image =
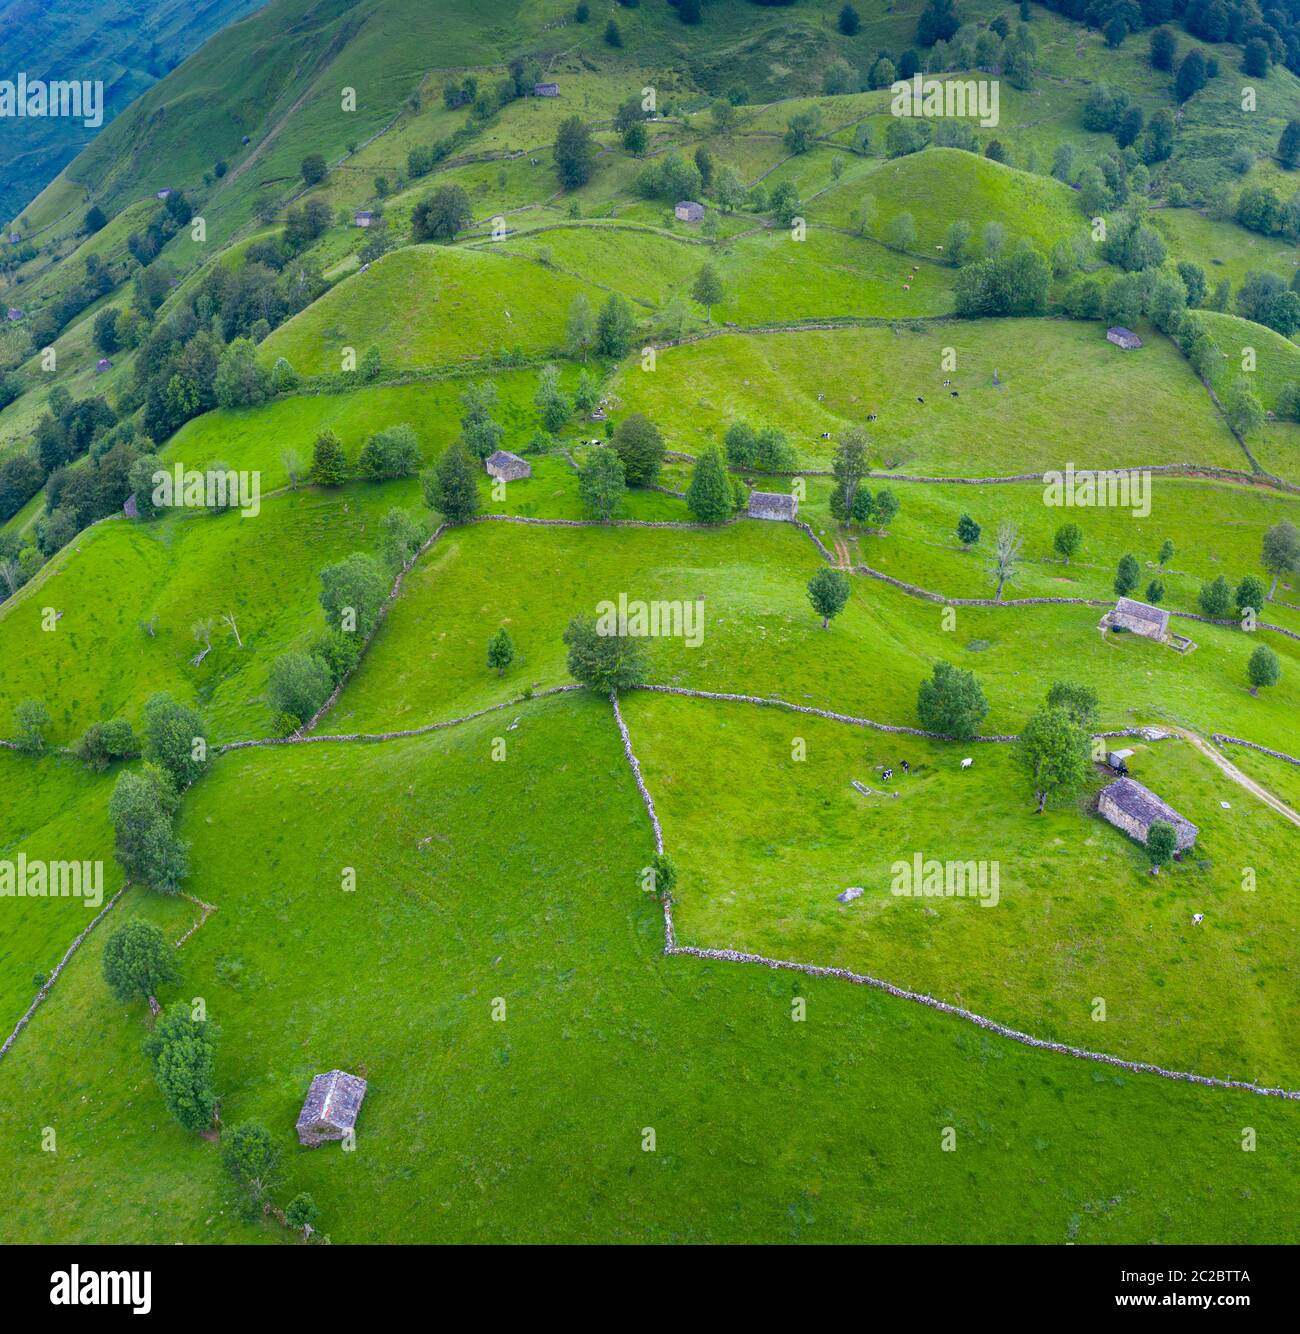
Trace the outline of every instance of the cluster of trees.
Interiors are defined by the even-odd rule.
[[[224,402],[230,405],[261,401],[272,387],[256,366],[251,350],[285,319],[311,302],[325,287],[319,274],[302,261],[287,264],[280,272],[251,257],[236,270],[214,265],[187,303],[167,319],[155,325],[139,345],[130,386],[119,395],[119,410],[125,414],[143,406],[142,422],[147,436],[162,443],[188,420]],[[222,380],[221,398],[217,397],[219,372]],[[155,309],[152,297],[144,297],[145,304]],[[137,311],[143,295],[137,289]]]
[[[864,483],[869,470],[867,451],[869,443],[867,433],[859,428],[851,428],[837,445],[831,470],[835,481],[829,504],[831,515],[844,526],[854,522],[861,524],[874,523],[884,531],[898,512],[899,503],[892,491],[883,488],[873,495]]]
[[[47,497],[47,514],[62,506],[72,527],[60,521],[61,542],[51,539],[41,544],[48,555],[87,523],[115,510],[126,500],[125,475],[131,461],[134,427],[124,422],[119,428],[116,415],[101,395],[75,400],[64,386],[58,385],[49,394],[47,410],[37,422],[31,449],[12,455],[0,465],[0,523],[14,516],[49,479],[53,489]],[[89,453],[92,457],[91,467],[69,471],[69,465]]]
[[[637,329],[636,320],[629,301],[619,293],[610,293],[598,312],[594,312],[588,297],[580,293],[572,300],[567,317],[565,339],[566,349],[571,356],[585,361],[591,353],[614,360],[620,359],[632,349]],[[594,388],[594,383],[588,380],[588,385]],[[684,308],[680,318],[684,320]]]
[[[1042,313],[1046,308],[1051,271],[1047,260],[1029,241],[1023,240],[1009,251],[963,265],[958,272],[954,288],[955,312],[968,317]]]
[[[147,267],[153,262],[166,244],[181,228],[189,224],[193,217],[193,208],[181,190],[173,190],[152,215],[144,230],[131,232],[127,239],[127,250],[142,268]]]
[[[353,477],[369,481],[379,482],[417,476],[422,462],[422,454],[417,434],[407,422],[371,433],[362,447],[354,465],[350,463],[341,441],[332,429],[326,428],[319,433],[313,445],[312,460],[308,475],[313,484],[325,487],[337,487]]]
[[[59,294],[46,306],[31,315],[27,331],[34,348],[48,347],[79,316],[92,305],[113,291],[127,277],[128,263],[111,263],[92,253],[86,257],[84,276]]]
[[[1291,9],[1273,5],[1261,8],[1251,0],[1143,0],[1047,0],[1042,0],[1049,9],[1103,32],[1109,46],[1119,47],[1128,36],[1152,27],[1167,34],[1157,41],[1157,33],[1150,35],[1152,64],[1160,70],[1174,69],[1177,49],[1175,36],[1165,25],[1178,18],[1191,36],[1210,44],[1232,43],[1243,47],[1241,71],[1252,78],[1266,78],[1272,64],[1283,64],[1294,73],[1300,72],[1300,24]]]
[[[198,1133],[220,1123],[216,1087],[216,1049],[221,1030],[209,1019],[201,1002],[175,1004],[163,1009],[157,999],[158,993],[181,982],[176,953],[157,926],[136,917],[117,928],[107,940],[102,958],[103,979],[120,1004],[143,1000],[158,1018],[142,1044],[168,1111],[184,1129]],[[266,1128],[247,1121],[235,1127],[222,1138],[222,1162],[237,1190],[240,1214],[250,1220],[266,1210],[271,1192],[281,1183],[280,1152]],[[312,1197],[304,1192],[291,1200],[281,1220],[311,1241],[321,1214]]]
[[[755,428],[742,418],[733,423],[727,430],[724,440],[727,461],[732,467],[772,473],[789,473],[796,470],[798,461],[795,451],[782,431],[773,427]]]
[[[1131,103],[1127,92],[1102,83],[1094,86],[1086,99],[1081,116],[1084,128],[1094,132],[1113,134],[1119,150],[1131,150],[1138,161],[1149,166],[1165,161],[1172,155],[1175,127],[1174,115],[1167,109],[1159,109],[1147,122],[1141,107]]]
[[[376,554],[358,551],[322,569],[319,599],[328,627],[303,651],[292,651],[279,655],[270,666],[266,699],[271,710],[277,735],[292,735],[313,717],[359,661],[364,645],[378,624],[395,576],[409,566],[425,540],[426,528],[404,508],[391,507],[380,521]]]

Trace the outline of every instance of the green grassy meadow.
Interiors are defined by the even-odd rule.
[[[605,703],[586,697],[533,705],[500,764],[489,760],[492,719],[438,736],[374,747],[314,746],[226,755],[194,792],[183,827],[201,870],[193,887],[218,909],[181,951],[186,994],[201,994],[223,1033],[218,1063],[224,1117],[266,1120],[285,1150],[289,1191],[311,1190],[334,1241],[923,1241],[938,1235],[965,1241],[1284,1240],[1294,1201],[1294,1154],[1286,1105],[1120,1074],[993,1040],[958,1022],[856,987],[661,954],[662,914],[635,884],[650,836]],[[237,1220],[221,1185],[215,1148],[168,1123],[139,1053],[141,1014],[109,1002],[97,973],[102,933],[85,948],[0,1073],[0,1136],[15,1168],[0,1235],[86,1240],[123,1226],[141,1241],[261,1241],[273,1233]],[[311,1074],[340,1063],[370,1080],[355,1153],[297,1148],[290,1125]],[[1258,1128],[1259,1151],[1240,1153],[1242,1116]],[[55,1125],[60,1152],[39,1154],[40,1127]],[[92,1046],[109,1081],[71,1057]],[[247,830],[238,861],[229,859],[229,828]],[[357,891],[340,890],[340,865],[357,868]],[[371,1003],[368,977],[385,977],[384,1002]],[[940,1151],[944,1127],[956,1131],[957,1156]],[[806,1020],[792,1023],[794,997],[805,999]]]
[[[1064,317],[1075,271],[1115,282],[1120,258],[1093,245],[1078,183],[1083,171],[1122,152],[1131,198],[1168,253],[1237,293],[1252,271],[1294,277],[1298,245],[1228,222],[1238,190],[1265,184],[1287,201],[1300,179],[1274,156],[1283,126],[1300,118],[1300,79],[1276,63],[1242,109],[1242,47],[1176,36],[1219,62],[1206,86],[1180,104],[1138,30],[1112,49],[1102,32],[1033,4],[1034,71],[956,69],[966,36],[1020,15],[1000,0],[960,0],[961,33],[925,74],[1000,81],[1000,121],[974,128],[976,152],[932,146],[891,159],[889,86],[866,90],[879,54],[902,61],[927,0],[863,7],[857,33],[840,32],[842,0],[711,0],[695,25],[661,2],[576,10],[539,0],[270,0],[149,87],[11,221],[36,253],[0,270],[1,305],[27,309],[1,332],[0,501],[0,740],[17,739],[20,704],[39,699],[51,715],[39,755],[0,744],[0,859],[101,861],[106,899],[124,885],[108,803],[136,757],[96,773],[70,750],[92,722],[140,715],[158,690],[200,710],[213,748],[174,818],[191,866],[177,897],[129,884],[0,1061],[0,1154],[10,1166],[0,1243],[289,1244],[292,1234],[239,1208],[215,1142],[174,1121],[143,1055],[149,1008],[115,1001],[102,974],[111,932],[138,916],[176,943],[182,979],[159,999],[202,1003],[217,1029],[220,1127],[262,1122],[285,1157],[277,1205],[310,1191],[332,1243],[1294,1244],[1300,1182],[1295,1101],[1167,1080],[1024,1045],[921,1004],[839,978],[666,952],[664,905],[641,888],[655,838],[606,695],[572,686],[565,626],[622,598],[697,608],[702,638],[650,636],[642,684],[755,697],[726,701],[623,688],[620,705],[674,865],[677,943],[857,972],[960,1006],[1037,1038],[1203,1075],[1300,1090],[1295,822],[1218,765],[1203,743],[1223,732],[1300,759],[1300,568],[1283,571],[1257,631],[1194,620],[1206,582],[1262,575],[1264,533],[1300,516],[1300,426],[1275,414],[1300,376],[1300,341],[1227,312],[1198,311],[1223,356],[1202,382],[1149,301],[1131,353],[1106,341],[1107,320]],[[463,395],[490,379],[502,448],[525,455],[532,475],[497,487],[474,461],[478,512],[421,551],[331,709],[305,739],[222,750],[279,731],[267,696],[272,665],[323,631],[320,569],[357,551],[378,554],[382,520],[396,506],[427,536],[444,522],[419,476],[465,435]],[[1012,736],[1061,680],[1096,690],[1102,730],[1155,726],[1185,735],[1126,740],[1133,774],[1199,827],[1196,849],[1153,877],[1142,847],[1096,814],[1105,766],[1041,816]],[[129,519],[79,484],[110,442],[43,424],[67,392],[110,404],[121,440],[191,470],[219,461],[259,478],[261,513]],[[695,460],[740,421],[786,434],[800,474],[739,473],[747,487],[795,494],[800,523],[696,523]],[[95,912],[87,903],[0,893],[0,1042]],[[1025,317],[964,318],[948,230],[970,223],[969,259],[1024,242],[1057,265],[1043,299],[1002,301]],[[670,451],[652,486],[627,490],[614,525],[594,522],[578,471],[639,412]],[[891,727],[919,728],[918,689],[941,661],[973,671],[989,704],[975,740],[944,741],[796,712],[808,706]],[[355,1152],[299,1146],[293,1125],[313,1076],[338,1067],[369,1080]],[[1099,83],[1177,118],[1169,158],[1148,162],[1082,121]],[[1160,595],[1193,652],[1097,627],[1127,554]],[[1068,470],[1151,469],[1149,508],[1049,505],[1039,475]],[[832,518],[832,462],[851,429],[867,432],[867,488],[898,499],[889,527]],[[998,902],[893,894],[897,866],[918,857],[997,866]],[[404,423],[416,432],[420,463],[384,484],[356,475],[369,436]],[[1225,742],[1226,762],[1300,813],[1300,766]],[[576,297],[599,311],[613,293],[631,304],[627,336],[586,348],[568,337]],[[415,241],[416,207],[449,186],[466,192],[458,233],[440,245]],[[299,383],[269,394],[223,350],[228,324],[253,337],[262,371],[287,358]],[[808,595],[828,549],[846,573],[849,599],[825,630]],[[96,317],[143,304],[150,314],[100,375]],[[575,115],[591,135],[588,179],[565,187],[560,126]],[[341,439],[349,476],[326,489],[305,476],[322,431]],[[1272,416],[1239,441],[1224,412],[1239,375]],[[182,190],[198,218],[145,247],[163,187]],[[549,363],[585,407],[548,420],[539,390]],[[1008,522],[1023,544],[998,606],[991,549]],[[1246,663],[1262,642],[1277,653],[1281,678],[1252,696]],[[614,117],[642,98],[646,142],[624,141]],[[76,295],[100,265],[118,285],[82,309]],[[315,237],[285,223],[310,200],[325,205]],[[792,116],[821,114],[806,152],[786,136]],[[686,162],[671,188],[642,176],[673,152]],[[488,641],[506,629],[515,655],[500,673],[488,664]],[[68,542],[49,512],[71,496],[83,506]],[[251,259],[274,302],[229,283]],[[38,478],[3,470],[40,441]],[[798,226],[769,200],[779,186],[796,188]],[[1067,521],[1084,534],[1069,562],[1053,546]],[[33,331],[57,313],[53,369]],[[694,296],[706,264],[722,285],[710,307]],[[673,216],[683,190],[707,209],[696,223]]]

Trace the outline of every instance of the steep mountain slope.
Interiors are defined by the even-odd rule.
[[[103,81],[105,126],[148,88],[165,76],[214,33],[258,9],[266,0],[85,0],[75,5],[52,5],[34,0],[0,0],[0,67],[8,79],[23,71],[29,79],[53,78]],[[0,217],[16,216],[100,130],[75,119],[49,118],[24,122],[20,133],[12,127],[0,140]]]

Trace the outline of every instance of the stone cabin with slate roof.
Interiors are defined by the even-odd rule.
[[[334,1070],[316,1076],[313,1080],[296,1124],[299,1142],[306,1147],[314,1147],[329,1141],[338,1141],[355,1128],[357,1117],[368,1086],[366,1080],[339,1070]]]
[[[687,222],[698,222],[703,219],[705,212],[704,206],[696,201],[684,200],[676,203],[674,211],[676,219]]]
[[[1169,613],[1155,606],[1121,596],[1113,610],[1107,613],[1103,620],[1104,626],[1119,627],[1149,638],[1164,641],[1168,638]]]
[[[1104,787],[1098,797],[1098,812],[1110,823],[1145,845],[1151,825],[1157,821],[1164,821],[1174,828],[1176,836],[1176,851],[1180,853],[1194,845],[1198,834],[1198,829],[1143,785],[1130,777],[1121,777]]]
[[[749,517],[777,521],[794,521],[797,515],[798,503],[794,496],[782,493],[770,493],[755,490],[749,497],[748,512]]]
[[[1123,350],[1134,350],[1142,347],[1142,341],[1134,332],[1121,326],[1115,326],[1108,329],[1106,335],[1107,340]]]
[[[543,82],[535,84],[534,89],[534,95],[540,97],[560,97],[560,87],[558,83],[554,82]]]
[[[528,479],[531,475],[531,466],[526,460],[508,451],[497,450],[485,460],[485,467],[488,474],[495,478],[506,481]]]

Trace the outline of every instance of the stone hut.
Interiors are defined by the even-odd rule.
[[[550,97],[552,98],[560,96],[560,88],[558,83],[554,82],[545,82],[535,84],[534,89],[534,95],[540,97]]]
[[[485,460],[485,468],[489,475],[500,480],[509,481],[526,479],[531,476],[531,466],[526,460],[508,451],[498,450]]]
[[[1122,777],[1113,781],[1099,792],[1098,812],[1110,823],[1145,845],[1151,824],[1163,820],[1174,828],[1176,836],[1176,850],[1180,853],[1194,845],[1198,834],[1197,828],[1151,791],[1131,777]]]
[[[24,318],[25,313],[22,308],[17,308],[12,307],[7,308],[6,317],[8,321],[15,322]]]
[[[1115,326],[1108,329],[1106,335],[1107,340],[1123,350],[1135,350],[1142,346],[1141,339],[1132,331],[1121,326]]]
[[[101,374],[111,369],[113,364],[111,360],[107,358],[100,358],[96,364],[96,373]]]
[[[749,517],[777,521],[794,521],[797,515],[798,503],[794,496],[782,493],[772,493],[755,491],[749,496],[748,513]]]
[[[373,212],[364,210],[360,210],[354,213],[354,226],[366,228],[370,227],[375,220],[375,216]]]
[[[1121,596],[1112,611],[1103,618],[1103,625],[1122,628],[1143,636],[1161,641],[1168,639],[1169,613],[1155,606]]]
[[[166,187],[156,192],[156,198],[164,201],[173,193],[172,188]]]
[[[704,216],[705,210],[703,205],[694,201],[685,200],[676,203],[674,213],[677,220],[693,223],[701,221]]]
[[[348,1132],[354,1130],[360,1107],[368,1087],[366,1080],[339,1070],[335,1070],[315,1076],[296,1124],[299,1142],[306,1147],[315,1147],[325,1142],[341,1140]]]

